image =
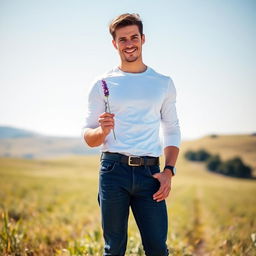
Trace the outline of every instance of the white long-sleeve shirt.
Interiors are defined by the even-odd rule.
[[[179,147],[181,140],[179,122],[177,115],[175,104],[176,100],[176,90],[171,78],[158,73],[149,67],[143,73],[128,73],[122,71],[117,67],[104,75],[92,85],[88,98],[88,107],[83,130],[83,134],[87,132],[87,128],[95,128],[99,126],[98,119],[101,114],[105,112],[105,101],[104,92],[102,86],[102,78],[106,81],[109,91],[109,95],[108,99],[111,112],[115,114],[115,128],[116,140],[114,139],[113,132],[109,133],[104,142],[101,149],[102,152],[115,152],[127,155],[144,156],[152,156],[157,157],[161,155],[163,147],[172,146]],[[163,134],[163,141],[162,143],[159,133],[161,125]]]

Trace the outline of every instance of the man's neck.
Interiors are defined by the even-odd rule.
[[[120,68],[123,72],[134,73],[141,73],[145,71],[146,71],[147,67],[143,62],[139,63],[121,63],[119,66],[119,70]]]

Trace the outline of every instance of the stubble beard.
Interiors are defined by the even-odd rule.
[[[135,56],[133,56],[127,57],[125,53],[123,53],[123,59],[122,57],[123,61],[130,63],[133,62],[135,62],[139,59],[141,55]],[[135,50],[138,51],[138,50],[139,49]]]
[[[134,62],[138,60],[138,57],[133,57],[135,58],[130,59],[126,57],[125,56],[125,61],[131,63],[129,62]]]

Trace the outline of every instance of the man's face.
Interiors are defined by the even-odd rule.
[[[141,59],[142,49],[142,43],[143,45],[145,41],[145,37],[144,34],[141,36],[137,25],[129,25],[131,26],[126,26],[122,28],[117,29],[116,31],[116,35],[115,40],[111,40],[114,46],[118,51],[121,58],[122,62],[134,62],[140,59]]]

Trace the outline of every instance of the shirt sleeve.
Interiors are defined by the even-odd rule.
[[[163,144],[164,148],[168,146],[174,146],[179,147],[181,142],[181,135],[178,117],[177,118],[176,103],[176,89],[171,78],[170,79],[166,96],[161,108],[161,123],[163,134]]]
[[[105,111],[105,105],[103,93],[101,93],[99,85],[100,81],[96,81],[93,85],[90,90],[87,99],[87,107],[85,115],[85,119],[84,124],[82,128],[82,138],[84,138],[84,135],[88,129],[89,128],[96,128],[99,126],[98,119],[101,114]]]

